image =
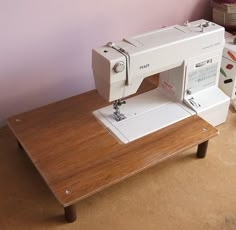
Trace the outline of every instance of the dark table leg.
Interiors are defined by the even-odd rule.
[[[76,208],[75,205],[71,205],[67,207],[64,207],[65,217],[66,221],[70,223],[75,221],[77,218],[76,212]]]
[[[19,141],[17,141],[19,148],[23,150],[23,148]]]
[[[206,155],[208,145],[208,141],[206,141],[198,145],[197,154],[197,158],[204,158]]]

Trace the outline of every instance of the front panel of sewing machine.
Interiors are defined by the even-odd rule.
[[[218,82],[219,78],[220,65],[221,61],[221,56],[222,52],[218,52],[218,53],[215,57],[213,53],[205,57],[196,58],[196,60],[192,60],[188,63],[186,72],[185,95],[190,95],[200,91],[208,88],[212,86],[216,86]]]
[[[184,94],[184,102],[191,108],[200,116],[206,120],[210,123],[215,126],[220,124],[224,122],[227,116],[229,104],[229,99],[218,87],[220,69],[221,61],[222,50],[218,50],[218,52],[213,52],[205,56],[195,58],[188,62],[186,69],[186,78]]]

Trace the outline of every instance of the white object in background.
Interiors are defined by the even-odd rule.
[[[226,41],[225,46],[223,52],[221,67],[220,75],[219,86],[223,91],[226,95],[228,95],[231,99],[235,99],[236,97],[236,44],[233,43],[236,36],[228,33],[225,33],[225,39]]]

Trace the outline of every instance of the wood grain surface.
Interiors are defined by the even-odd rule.
[[[66,207],[109,186],[122,180],[136,173],[154,165],[163,160],[175,154],[193,146],[201,143],[217,135],[219,131],[198,116],[193,116],[170,126],[127,144],[120,144],[94,117],[91,112],[108,104],[99,95],[96,90],[89,92],[24,113],[15,116],[8,119],[9,126],[39,172],[55,196],[62,205]],[[153,82],[153,77],[143,83],[138,93],[157,87]]]

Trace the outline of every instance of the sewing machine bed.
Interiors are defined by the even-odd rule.
[[[112,116],[113,106],[111,105],[102,108],[93,112],[93,113],[100,123],[106,127],[120,142],[126,144],[139,138],[161,129],[177,122],[195,114],[195,112],[182,103],[177,102],[172,100],[163,94],[159,88],[154,89],[137,96],[130,98],[126,100],[126,104],[122,105],[121,111],[126,117],[126,119],[120,121],[116,121]]]
[[[197,157],[204,157],[206,152],[208,140],[218,134],[218,130],[196,115],[187,118],[172,125],[139,139],[127,144],[121,144],[99,123],[91,112],[108,104],[94,90],[89,92],[42,107],[29,112],[23,113],[8,119],[8,124],[19,142],[19,146],[23,148],[46,183],[59,202],[63,205],[65,212],[65,216],[68,222],[76,220],[75,203],[105,188],[158,163],[188,148],[198,145]],[[141,87],[141,91],[155,87],[150,80],[146,80],[146,83]]]

